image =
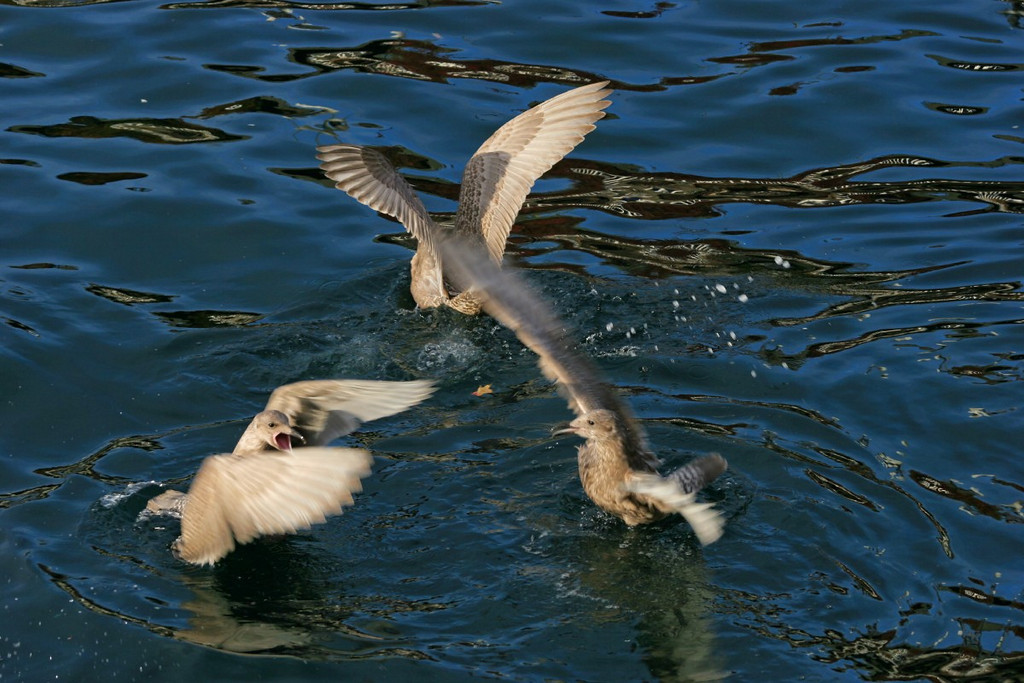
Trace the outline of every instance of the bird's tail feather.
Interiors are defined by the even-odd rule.
[[[695,493],[726,470],[726,461],[715,453],[694,461],[665,477],[652,473],[634,473],[627,485],[629,491],[642,494],[655,500],[662,509],[682,515],[690,525],[703,545],[707,545],[719,539],[723,533],[725,522],[720,512],[714,509],[712,503],[697,503]]]
[[[695,459],[671,473],[668,478],[676,480],[684,493],[696,493],[725,472],[728,466],[726,461],[720,454],[712,453]]]

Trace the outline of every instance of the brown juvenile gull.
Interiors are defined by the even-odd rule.
[[[150,500],[146,508],[149,513],[181,516],[181,535],[171,547],[178,558],[199,565],[213,564],[234,549],[236,544],[244,544],[259,536],[290,533],[324,522],[328,515],[340,514],[343,506],[353,504],[353,493],[361,491],[360,479],[370,474],[371,456],[366,450],[323,446],[355,429],[364,422],[398,413],[424,400],[435,391],[431,381],[313,380],[284,385],[273,391],[264,410],[255,416],[230,454],[213,455],[204,459],[186,494],[171,489]]]
[[[502,126],[477,150],[465,166],[452,233],[482,236],[491,259],[500,264],[511,227],[535,181],[583,140],[611,102],[601,99],[611,93],[606,80],[564,92],[524,112]],[[397,219],[419,242],[411,263],[411,293],[418,307],[429,308],[446,305],[467,314],[477,314],[481,306],[476,298],[450,286],[446,279],[437,243],[445,233],[433,220],[411,186],[381,154],[369,148],[346,144],[337,144],[317,147],[321,168],[337,187],[374,210]]]
[[[718,539],[723,532],[724,520],[711,504],[695,502],[696,493],[726,470],[726,460],[715,453],[699,457],[664,477],[657,472],[661,460],[650,450],[645,430],[619,395],[603,378],[594,364],[574,348],[563,325],[547,304],[516,276],[499,268],[488,259],[480,257],[481,245],[463,240],[445,239],[440,248],[450,266],[449,275],[466,290],[471,290],[481,301],[483,310],[516,333],[519,339],[539,356],[539,365],[544,375],[556,382],[577,417],[560,433],[573,432],[586,440],[578,449],[579,473],[584,490],[599,508],[617,516],[630,526],[656,521],[671,513],[679,513],[689,522],[701,543],[706,545]]]

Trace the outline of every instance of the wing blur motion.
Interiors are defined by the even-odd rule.
[[[576,350],[567,330],[544,299],[533,292],[527,283],[508,269],[502,269],[486,258],[481,258],[482,248],[472,241],[455,238],[442,240],[441,248],[453,278],[461,286],[472,291],[482,299],[484,310],[515,333],[522,343],[537,354],[540,368],[544,375],[558,384],[570,407],[578,416],[597,410],[611,410],[628,429],[628,448],[638,453],[649,451],[645,432],[630,410],[588,357]]]
[[[435,392],[433,381],[425,380],[400,381],[349,380],[310,380],[284,385],[273,391],[264,410],[277,410],[288,416],[291,424],[305,439],[305,446],[322,446],[357,429],[362,423],[395,414],[421,402]]]
[[[293,533],[324,521],[328,515],[341,514],[342,507],[353,504],[353,493],[361,490],[360,479],[369,474],[372,457],[362,449],[329,448],[302,448],[289,453],[224,454],[207,457],[194,478],[182,513],[181,536],[174,549],[184,561],[197,564],[212,564],[236,547],[261,535]]]

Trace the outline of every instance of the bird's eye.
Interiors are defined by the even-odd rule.
[[[588,424],[592,426],[596,424],[595,423],[593,420],[588,419]]]
[[[268,425],[270,428],[274,428],[278,425],[274,422],[269,422]]]

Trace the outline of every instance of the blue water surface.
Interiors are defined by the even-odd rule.
[[[0,0],[0,396],[6,417],[0,435],[0,680],[319,680],[1012,681],[1024,679],[1024,572],[1021,560],[1024,483],[1020,463],[1024,367],[1024,126],[1021,4],[1004,0],[929,3],[436,1],[307,3],[282,0],[137,1]],[[494,129],[526,108],[577,85],[609,79],[615,90],[607,118],[535,187],[511,235],[507,257],[573,327],[579,342],[638,413],[668,467],[714,450],[731,468],[703,494],[727,515],[725,537],[703,549],[679,519],[633,530],[595,508],[579,487],[574,438],[550,433],[572,415],[519,340],[493,320],[415,308],[408,290],[411,241],[400,227],[334,189],[318,170],[314,147],[337,140],[377,147],[399,167],[440,220],[453,213],[462,165]],[[438,380],[434,398],[342,440],[374,451],[374,473],[346,514],[289,539],[249,543],[212,568],[186,566],[169,553],[177,522],[138,516],[151,496],[187,482],[205,456],[227,450],[276,385],[328,377]]]

